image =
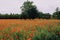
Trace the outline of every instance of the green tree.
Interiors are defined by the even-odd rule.
[[[43,17],[43,12],[37,12],[39,13],[38,17],[39,19]]]
[[[59,7],[57,7],[56,10],[57,13],[59,11]]]
[[[60,11],[56,12],[53,13],[53,18],[56,19],[60,19]]]
[[[50,19],[51,17],[52,16],[48,13],[43,14],[43,17],[41,18],[46,19]]]
[[[21,13],[22,18],[24,18],[27,19],[25,18],[32,19],[39,17],[38,16],[38,11],[35,5],[33,5],[33,2],[27,1],[25,3],[24,1],[22,8],[21,6],[22,10],[22,15]]]
[[[56,19],[60,19],[60,14],[59,7],[57,7],[56,10],[57,11],[53,13],[53,18]]]

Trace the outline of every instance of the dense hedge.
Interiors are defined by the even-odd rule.
[[[25,17],[29,15],[20,14],[0,14],[0,19],[34,19],[29,17],[27,17],[29,18]],[[50,19],[51,17],[49,16],[52,16],[48,13],[44,14],[43,13],[39,13],[38,17],[37,18],[41,19],[39,18],[46,19]]]
[[[20,19],[20,14],[0,14],[0,19]]]
[[[12,14],[0,14],[0,19],[36,19],[34,18],[26,17],[29,15],[23,14],[16,14],[10,13]],[[58,12],[54,12],[52,16],[50,13],[46,13],[38,12],[38,14],[37,18],[40,19],[52,19],[50,18],[55,19],[60,19],[60,11]]]

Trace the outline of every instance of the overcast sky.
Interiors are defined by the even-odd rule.
[[[25,0],[0,0],[0,13],[20,13],[21,11],[20,7],[21,7],[24,1],[27,1]],[[33,1],[35,5],[36,5],[38,10],[45,13],[53,13],[55,11],[56,7],[60,7],[60,0],[31,0],[29,1]]]

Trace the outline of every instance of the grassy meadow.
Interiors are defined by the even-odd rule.
[[[26,19],[27,20],[21,19],[0,19],[0,40],[60,40],[60,20],[55,20],[57,19],[53,20],[55,19],[47,19],[49,20],[43,19],[32,19],[34,20],[30,19],[32,20]]]

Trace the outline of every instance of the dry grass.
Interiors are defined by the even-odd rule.
[[[46,28],[48,26],[54,26],[54,27],[58,25],[60,22],[60,20],[56,20],[50,19],[52,20],[40,19],[36,19],[32,20],[31,18],[31,20],[27,19],[28,20],[20,19],[0,19],[0,35],[3,35],[4,33],[5,36],[4,32],[8,32],[7,33],[9,37],[10,33],[17,32],[15,31],[19,32],[24,30],[24,35],[26,36],[30,35],[29,36],[27,40],[31,40],[31,38],[34,34],[34,33],[36,30],[36,26],[38,26],[42,28]],[[2,31],[3,33],[3,34],[1,33]],[[53,29],[53,28],[52,27],[52,29]]]
[[[47,25],[53,26],[57,26],[58,22],[60,22],[60,20],[52,20],[40,19],[28,20],[29,19],[25,20],[21,19],[22,20],[18,19],[0,19],[0,30],[2,30],[6,28],[12,28],[13,31],[17,31],[18,30],[19,31],[21,29],[27,30],[34,28],[36,26],[42,26],[43,27]],[[32,27],[33,28],[31,28],[31,27]]]

